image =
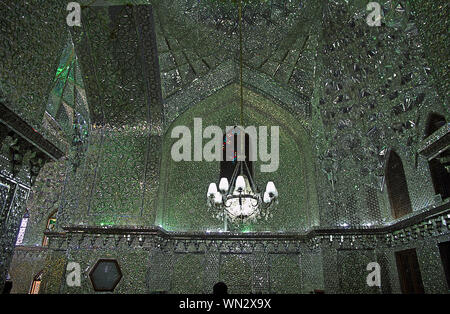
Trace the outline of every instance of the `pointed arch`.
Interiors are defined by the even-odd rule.
[[[447,149],[434,158],[428,161],[429,168],[434,189],[436,194],[440,194],[442,199],[446,199],[446,198],[450,197],[450,175],[449,171],[450,159],[450,149]]]
[[[40,287],[42,279],[43,271],[42,269],[41,271],[37,273],[35,277],[33,279],[30,289],[29,294],[39,294]]]
[[[53,231],[55,227],[56,223],[57,210],[55,210],[48,216],[46,224],[46,227],[44,231]],[[42,243],[43,248],[44,247],[48,246],[48,237],[45,235],[44,235]]]
[[[442,199],[450,198],[450,175],[449,171],[450,159],[450,150],[448,149],[439,154],[428,161],[428,164],[433,185],[435,193],[441,195]],[[444,116],[435,112],[431,112],[428,117],[427,120],[424,134],[425,138],[431,135],[444,125],[446,124],[446,120]]]
[[[408,190],[406,177],[401,159],[397,153],[392,149],[387,156],[387,161],[385,170],[385,174],[387,190],[391,208],[393,218],[396,219],[401,217],[411,212],[412,212],[412,208]]]
[[[275,182],[279,191],[292,196],[292,202],[288,198],[284,198],[278,205],[280,215],[275,215],[273,219],[262,222],[258,228],[266,230],[296,230],[319,224],[319,216],[314,168],[314,159],[310,135],[306,122],[283,108],[289,104],[281,105],[251,89],[244,88],[248,101],[244,110],[245,131],[250,136],[250,160],[252,155],[252,147],[256,147],[253,152],[260,153],[259,148],[251,144],[259,142],[259,137],[254,137],[248,128],[253,125],[256,129],[262,126],[269,126],[268,131],[273,126],[280,126],[279,146],[280,162],[278,171],[266,172],[259,171],[262,165],[267,164],[255,157],[253,163],[253,173],[255,184],[262,188],[269,181]],[[208,186],[212,181],[217,183],[220,170],[220,162],[200,163],[194,163],[174,162],[171,156],[171,148],[176,139],[171,138],[171,131],[177,126],[182,125],[194,128],[193,119],[201,116],[203,125],[215,125],[225,131],[228,126],[239,125],[239,113],[238,98],[234,96],[239,94],[239,85],[233,83],[216,91],[208,97],[186,108],[183,113],[174,120],[165,132],[163,143],[163,154],[162,158],[156,224],[172,230],[192,230],[220,228],[215,217],[209,213],[204,198],[204,191],[199,186]],[[186,215],[186,209],[181,204],[188,204],[192,208],[199,208],[191,215]],[[183,219],[175,219],[181,215]],[[179,194],[180,189],[184,192]]]

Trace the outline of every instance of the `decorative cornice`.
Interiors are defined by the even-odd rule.
[[[48,250],[48,247],[38,246],[27,246],[19,245],[15,247],[16,252],[17,251],[35,252],[43,252]]]
[[[439,206],[425,210],[389,225],[378,227],[354,228],[313,228],[306,232],[254,232],[244,233],[222,232],[179,232],[167,231],[160,227],[129,227],[125,226],[113,227],[69,226],[63,228],[65,232],[44,232],[51,239],[50,248],[54,250],[79,249],[102,249],[135,248],[170,250],[176,253],[197,252],[203,252],[213,249],[226,253],[250,253],[256,250],[275,253],[297,253],[306,248],[311,250],[322,248],[349,249],[373,249],[380,246],[387,247],[402,245],[424,238],[450,235],[450,203],[446,203]]]
[[[52,159],[56,160],[64,156],[64,152],[62,151],[46,139],[39,133],[30,126],[21,118],[4,104],[0,102],[0,121],[6,125],[11,129],[36,147],[47,155]]]

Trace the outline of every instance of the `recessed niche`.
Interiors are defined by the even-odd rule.
[[[107,291],[112,292],[120,281],[122,277],[122,273],[119,265],[116,260],[110,259],[99,259],[91,271],[89,275],[92,284],[95,291]]]

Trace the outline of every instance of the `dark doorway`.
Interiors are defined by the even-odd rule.
[[[407,185],[406,178],[403,166],[401,159],[395,151],[390,151],[387,162],[385,175],[388,194],[392,212],[392,216],[396,219],[401,217],[411,212],[412,212],[412,208]]]
[[[450,241],[445,242],[439,243],[439,248],[441,259],[443,266],[446,278],[447,284],[448,289],[450,289]]]
[[[42,279],[43,271],[40,271],[34,278],[31,286],[29,294],[39,294],[40,287]]]
[[[415,249],[410,249],[408,250],[400,251],[395,253],[398,273],[401,287],[402,294],[424,294],[424,289],[419,266],[416,251]]]
[[[220,164],[220,178],[226,177],[230,183],[232,176],[237,164],[238,149],[238,145],[242,143],[238,141],[243,140],[245,141],[244,145],[245,161],[243,172],[243,174],[249,178],[249,174],[253,179],[253,168],[252,161],[250,161],[250,136],[246,132],[245,137],[238,134],[242,131],[237,128],[235,128],[230,131],[224,135],[223,139],[222,152],[222,160]],[[227,157],[227,148],[231,145],[233,145],[233,149],[229,148],[229,152]]]
[[[440,194],[443,200],[450,196],[450,151],[448,149],[436,156],[432,159],[428,161],[430,172],[432,179],[434,189],[436,194]],[[424,137],[427,137],[431,135],[444,125],[446,124],[446,119],[442,115],[435,113],[430,113],[427,120],[426,124]]]
[[[8,280],[7,280],[4,285],[4,287],[2,293],[3,294],[10,294],[12,289],[13,284],[12,281]]]
[[[430,113],[427,120],[426,124],[425,133],[425,138],[431,135],[446,123],[446,119],[442,115],[435,113]]]
[[[215,284],[213,288],[213,294],[216,295],[224,295],[228,294],[228,289],[227,285],[223,282],[219,282]]]
[[[436,194],[440,194],[443,200],[450,197],[450,175],[449,171],[450,167],[450,149],[448,149],[443,152],[428,162],[434,189]]]
[[[12,285],[13,285],[9,272],[8,271],[6,278],[3,289],[2,290],[2,294],[10,294],[10,293],[12,289]]]

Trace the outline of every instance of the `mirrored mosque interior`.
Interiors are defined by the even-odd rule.
[[[0,1],[0,289],[3,293],[56,294],[133,293],[208,294],[225,286],[230,294],[355,294],[448,293],[450,289],[450,156],[448,28],[449,2],[445,0],[211,0],[78,0],[70,9],[66,1]],[[370,283],[371,270],[378,273]]]

